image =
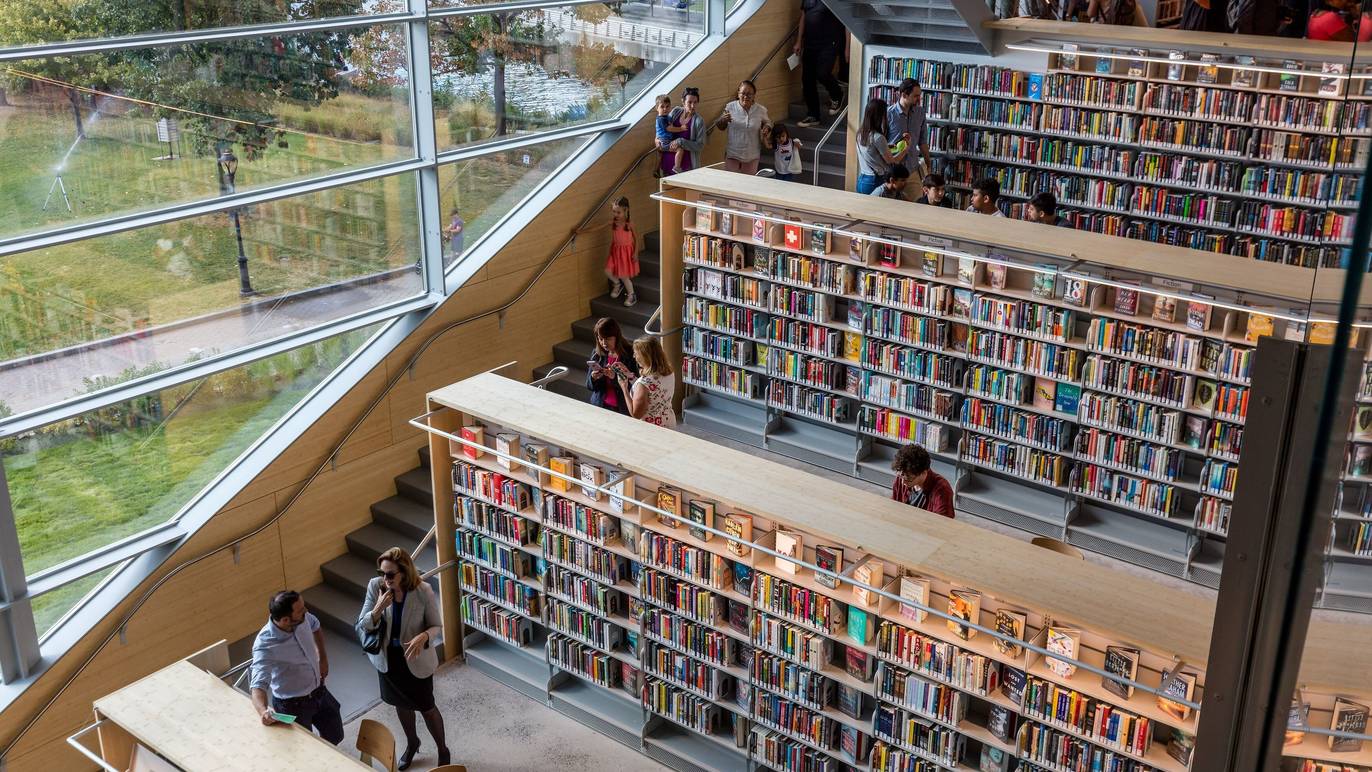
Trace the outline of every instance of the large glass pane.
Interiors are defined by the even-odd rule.
[[[584,137],[576,137],[487,155],[461,162],[442,166],[439,170],[441,203],[444,213],[444,265],[451,264],[471,245],[476,243],[487,231],[540,185],[568,158],[588,140]]]
[[[5,110],[0,129],[0,237],[94,220],[101,217],[206,198],[413,156],[404,36],[400,27],[361,28],[19,61],[0,69],[0,87],[17,110]]]
[[[17,413],[95,389],[107,384],[278,337],[420,293],[424,284],[415,266],[419,252],[414,175],[402,175],[12,256],[0,264],[0,404]]]
[[[5,0],[0,6],[0,45],[11,47],[77,40],[112,38],[148,33],[202,30],[224,27],[308,21],[384,12],[375,8],[376,3],[365,0],[313,0],[287,3],[272,0],[75,0],[58,3],[49,0]]]
[[[32,606],[36,630],[40,638],[48,633],[58,621],[71,610],[102,582],[122,566],[117,566],[106,569],[63,586],[33,599]]]
[[[443,18],[432,22],[435,110],[439,148],[448,148],[520,133],[573,125],[613,116],[627,100],[636,97],[659,72],[701,38],[703,26],[700,14],[689,11],[652,16],[647,5],[624,3],[617,6],[598,4]]]
[[[44,427],[23,437],[5,440],[0,452],[5,465],[26,572],[32,574],[168,520],[375,332],[376,326],[341,335],[200,380],[163,390]]]

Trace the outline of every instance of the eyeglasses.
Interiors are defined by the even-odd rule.
[[[401,573],[397,571],[386,571],[378,569],[377,574],[382,577],[388,580],[395,578],[397,576]]]

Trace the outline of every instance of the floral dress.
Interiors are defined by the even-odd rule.
[[[675,382],[671,376],[651,375],[642,375],[636,383],[644,388],[647,393],[648,401],[647,411],[641,420],[660,426],[671,428],[677,425],[676,417],[673,408],[673,401]]]

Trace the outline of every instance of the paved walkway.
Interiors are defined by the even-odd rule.
[[[46,355],[0,363],[0,398],[17,414],[86,392],[85,379],[101,376],[115,376],[130,368],[143,368],[157,362],[169,367],[199,356],[205,356],[268,340],[376,306],[401,300],[420,291],[423,284],[418,272],[402,271],[374,281],[300,292],[273,299],[258,299],[231,313],[222,313],[168,325],[140,336],[118,336]]]

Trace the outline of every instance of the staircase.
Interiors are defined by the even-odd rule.
[[[820,126],[807,128],[796,126],[806,115],[807,110],[804,102],[790,104],[788,116],[785,123],[794,138],[800,141],[803,146],[802,157],[803,169],[800,180],[807,184],[814,184],[815,152],[818,147],[819,186],[839,190],[844,189],[845,153],[848,145],[846,120],[841,123],[821,149],[818,145],[837,115],[822,115]],[[821,84],[819,91],[822,104],[828,101],[828,93]],[[771,154],[764,150],[764,165],[770,166]]]
[[[626,340],[631,341],[644,335],[644,327],[660,302],[660,272],[658,232],[644,233],[644,248],[639,255],[640,275],[633,280],[638,301],[634,307],[624,307],[622,298],[610,298],[608,291],[590,302],[591,315],[571,324],[572,338],[553,347],[554,361],[535,368],[533,374],[535,379],[541,378],[558,365],[567,366],[569,372],[546,387],[550,391],[582,401],[589,401],[590,393],[585,386],[587,379],[586,362],[592,357],[594,345],[594,324],[602,317],[614,318],[620,325]]]
[[[419,450],[419,466],[394,478],[396,494],[371,505],[372,523],[346,535],[348,552],[321,565],[324,582],[301,592],[306,604],[326,628],[356,642],[354,626],[359,614],[369,580],[376,576],[376,557],[390,547],[398,546],[412,552],[434,524],[433,498],[428,449],[427,444]],[[436,567],[436,548],[432,540],[419,555],[415,555],[415,564],[422,573]],[[436,579],[430,579],[431,584],[437,589]]]

